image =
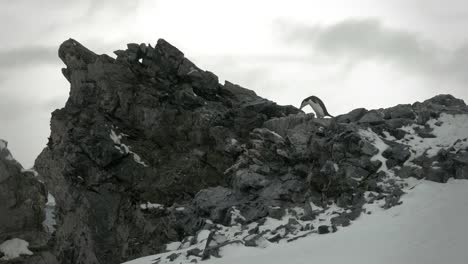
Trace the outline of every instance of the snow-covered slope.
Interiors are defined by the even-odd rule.
[[[267,263],[271,264],[280,263],[296,264],[315,263],[357,263],[361,264],[370,263],[390,264],[399,263],[425,264],[456,263],[467,263],[468,255],[467,245],[468,239],[468,229],[465,225],[468,221],[468,180],[450,180],[447,184],[443,184],[426,181],[421,182],[413,190],[403,197],[403,204],[386,210],[379,210],[370,215],[363,215],[354,224],[335,233],[319,236],[312,236],[287,244],[273,245],[266,249],[239,247],[232,246],[223,250],[223,259],[212,259],[205,263],[212,263],[234,264],[241,263]]]
[[[233,244],[224,248],[221,252],[223,257],[219,259],[212,258],[203,263],[210,264],[237,264],[241,263],[272,264],[286,263],[291,264],[326,263],[330,264],[341,263],[377,263],[381,264],[408,263],[416,264],[467,263],[468,255],[466,248],[468,237],[468,229],[465,225],[468,221],[468,180],[451,180],[445,184],[436,183],[429,181],[416,182],[413,188],[402,199],[404,204],[384,210],[375,205],[371,215],[363,215],[355,221],[353,225],[341,229],[337,232],[324,235],[313,235],[290,243],[272,244],[266,248],[260,248],[246,247]],[[151,263],[160,256],[151,256],[128,262],[126,264],[147,264]]]

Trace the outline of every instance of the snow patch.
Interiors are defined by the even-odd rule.
[[[435,136],[434,138],[420,137],[416,131],[417,128],[425,128],[422,126],[414,124],[412,125],[399,128],[407,133],[403,139],[394,141],[409,146],[412,151],[412,155],[408,162],[422,155],[426,155],[428,158],[433,157],[442,149],[447,149],[452,148],[456,151],[467,148],[468,146],[468,115],[453,115],[442,113],[438,119],[431,119],[426,123],[432,130],[431,134]]]
[[[42,224],[47,232],[51,234],[55,232],[56,220],[55,210],[56,202],[54,197],[49,193],[48,194],[46,206],[44,210],[45,212],[45,219]]]
[[[207,240],[211,232],[208,230],[202,230],[198,233],[197,238],[197,242],[199,243],[203,242]]]
[[[310,204],[311,210],[314,212],[321,211],[324,209],[321,207],[316,205],[312,202],[308,203]]]
[[[34,177],[38,177],[39,175],[37,171],[32,168],[30,169],[21,169],[21,172],[24,173],[32,173]]]
[[[115,146],[115,148],[119,150],[122,154],[128,154],[132,155],[134,161],[144,167],[148,167],[148,166],[141,158],[138,154],[130,150],[130,147],[126,145],[121,142],[123,136],[127,136],[127,135],[122,133],[120,134],[116,134],[114,130],[111,129],[110,137],[113,142],[114,142]]]
[[[173,251],[177,250],[181,247],[182,243],[180,242],[171,242],[173,243],[166,244],[166,250],[169,251]]]
[[[189,75],[195,72],[199,72],[198,71],[196,68],[192,67],[190,67],[190,71],[186,74]]]
[[[371,161],[379,160],[382,164],[378,171],[383,171],[387,173],[388,174],[394,174],[389,171],[389,170],[386,164],[387,159],[383,157],[383,153],[389,146],[374,132],[369,128],[365,130],[360,129],[358,133],[362,138],[366,140],[378,149],[378,153],[374,155],[371,159]]]
[[[246,220],[244,216],[242,216],[240,212],[237,208],[233,207],[231,213],[231,225],[234,225],[242,221],[244,221]]]
[[[21,255],[33,255],[33,251],[32,253],[28,248],[29,244],[27,241],[21,239],[15,238],[8,240],[0,244],[0,251],[5,255],[0,259],[3,260],[10,260],[18,257]]]
[[[143,210],[161,209],[164,209],[164,205],[161,205],[161,204],[146,202],[148,203],[142,204],[140,204],[140,208]]]

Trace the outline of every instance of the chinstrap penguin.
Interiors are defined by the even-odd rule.
[[[311,96],[309,97],[308,97],[302,101],[300,109],[304,108],[305,106],[310,105],[316,114],[316,115],[318,118],[322,118],[326,116],[333,117],[333,116],[329,114],[322,100],[315,96]]]

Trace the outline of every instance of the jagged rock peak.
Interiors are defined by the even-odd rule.
[[[466,106],[466,102],[465,104],[464,100],[456,98],[452,95],[448,94],[441,94],[424,101],[424,103],[431,103],[445,106],[450,107],[464,107]]]
[[[0,159],[2,159],[7,161],[10,163],[14,163],[16,166],[21,167],[21,166],[13,157],[11,153],[8,148],[8,143],[6,140],[0,139]],[[1,179],[1,174],[0,177]]]
[[[258,96],[254,92],[229,82],[222,85],[214,74],[200,69],[184,56],[181,52],[164,40],[159,40],[155,47],[144,44],[128,44],[126,50],[116,51],[117,59],[104,55],[97,55],[71,38],[61,45],[59,54],[67,67],[62,71],[70,83],[70,96],[64,108],[54,111],[51,122],[51,135],[47,146],[36,160],[35,167],[44,178],[47,186],[56,199],[59,223],[57,229],[57,255],[62,259],[67,258],[76,263],[115,263],[144,254],[145,250],[138,247],[138,243],[151,240],[150,251],[159,250],[167,239],[178,239],[180,232],[196,232],[198,219],[188,215],[176,221],[176,216],[171,214],[157,219],[142,213],[140,205],[155,203],[166,206],[191,200],[199,191],[208,187],[225,186],[230,183],[225,171],[233,164],[242,151],[251,131],[270,119],[298,113],[297,109],[291,106],[281,106]],[[116,245],[108,251],[109,244]],[[82,223],[75,219],[86,219]]]
[[[4,150],[2,149],[7,148],[8,142],[4,140],[0,139],[0,150]]]
[[[73,39],[69,39],[60,45],[58,54],[60,59],[71,69],[82,67],[87,64],[89,64],[95,61],[97,57],[96,54],[85,47],[77,41]]]

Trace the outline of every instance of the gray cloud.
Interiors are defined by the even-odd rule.
[[[309,45],[315,50],[333,56],[339,56],[348,58],[354,60],[381,59],[397,61],[401,63],[418,67],[428,60],[433,60],[433,56],[435,49],[431,42],[422,40],[417,34],[413,34],[409,32],[387,28],[375,19],[367,19],[365,20],[346,20],[342,22],[328,26],[310,26],[298,25],[294,26],[285,24],[283,25],[286,29],[286,40],[294,42]]]
[[[285,42],[298,44],[310,47],[311,52],[327,56],[335,60],[339,59],[345,60],[352,65],[358,63],[370,60],[377,60],[393,64],[399,68],[412,71],[430,78],[434,76],[451,78],[465,83],[468,79],[466,72],[468,68],[468,45],[450,50],[441,48],[434,42],[425,38],[419,34],[413,32],[387,27],[376,19],[352,19],[326,26],[321,25],[311,26],[281,23]]]
[[[5,123],[2,121],[10,121],[15,120],[24,116],[24,115],[28,115],[32,107],[29,101],[0,92],[1,103],[0,104],[0,124]]]
[[[101,0],[99,1],[90,1],[87,10],[86,14],[85,14],[87,18],[94,17],[98,15],[100,11],[108,12],[113,14],[115,16],[122,16],[122,15],[126,16],[132,14],[140,5],[141,0],[131,0],[133,1],[123,0],[118,1],[112,0]]]
[[[465,44],[465,45],[459,48],[453,53],[451,58],[446,64],[444,68],[445,70],[445,74],[450,75],[450,74],[455,75],[461,77],[461,78],[465,85],[468,80],[468,44]]]
[[[60,64],[61,62],[58,56],[58,48],[31,46],[33,47],[20,47],[13,49],[4,50],[0,50],[0,69],[10,69],[14,67],[26,66],[30,65],[43,64]]]
[[[129,24],[127,20],[134,17],[135,13],[140,6],[140,0],[102,0],[97,1],[91,0],[74,1],[52,0],[37,1],[23,0],[13,1],[2,1],[0,9],[0,26],[2,33],[0,36],[0,49],[13,48],[27,45],[31,43],[36,46],[41,45],[47,46],[56,41],[64,40],[70,37],[91,38],[99,36],[102,40],[102,35],[107,33],[106,30],[118,28],[124,28],[123,25]]]

